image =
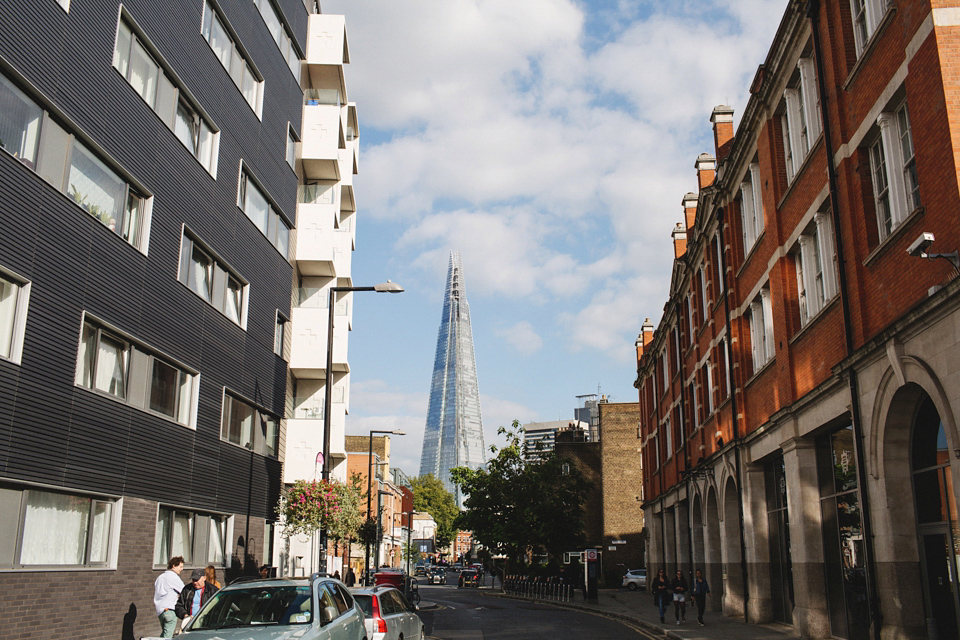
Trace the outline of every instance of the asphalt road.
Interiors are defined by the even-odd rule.
[[[427,585],[420,579],[420,593],[423,600],[435,602],[440,608],[420,611],[427,637],[436,640],[540,640],[546,638],[553,640],[620,640],[649,639],[658,637],[620,621],[581,611],[570,610],[552,605],[495,596],[490,592],[482,593],[474,589],[457,589],[453,573],[454,584],[446,586]]]

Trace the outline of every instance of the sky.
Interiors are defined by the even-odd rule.
[[[353,328],[349,343],[351,394],[345,432],[364,436],[372,429],[404,430],[405,436],[392,436],[392,465],[417,476],[450,251],[461,251],[465,292],[471,311],[486,446],[503,444],[498,427],[519,423],[572,419],[579,395],[603,393],[612,402],[637,402],[635,342],[646,317],[657,323],[667,298],[673,255],[671,231],[682,218],[682,197],[697,188],[694,163],[700,152],[714,153],[710,115],[716,105],[732,105],[737,122],[748,98],[748,87],[779,26],[788,0],[321,0],[323,13],[345,15],[351,62],[345,69],[349,101],[357,103],[360,135],[359,174],[353,177],[358,209],[352,272],[354,286],[367,286],[391,279],[406,288],[400,295],[355,294]]]

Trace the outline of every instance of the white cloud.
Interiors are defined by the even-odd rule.
[[[521,354],[528,355],[538,351],[542,346],[543,342],[530,323],[526,321],[521,321],[510,327],[499,329],[497,333],[503,338]]]

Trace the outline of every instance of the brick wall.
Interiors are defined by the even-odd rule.
[[[602,532],[605,555],[603,565],[607,586],[613,586],[623,574],[624,570],[643,566],[644,545],[642,535],[644,524],[641,498],[643,469],[640,463],[640,441],[637,436],[637,427],[640,414],[638,403],[599,403],[600,454],[602,469]],[[627,544],[611,544],[622,541]]]

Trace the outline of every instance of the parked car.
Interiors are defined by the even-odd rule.
[[[479,587],[480,576],[476,569],[463,569],[460,573],[458,581],[458,588],[473,587]]]
[[[446,569],[443,567],[434,567],[429,571],[427,576],[429,584],[439,584],[441,585],[446,584]]]
[[[638,589],[646,589],[646,569],[634,569],[628,571],[624,577],[622,586],[632,591]]]
[[[351,590],[355,600],[364,613],[368,640],[396,640],[400,638],[407,640],[425,640],[424,626],[417,612],[417,608],[409,602],[402,592],[391,586],[379,585],[372,588],[356,588]]]
[[[300,640],[316,640],[335,638],[362,640],[367,636],[362,609],[343,583],[331,577],[317,574],[308,579],[262,579],[234,582],[215,593],[185,627],[184,632],[180,637],[186,640],[216,639],[221,640],[264,640],[295,636]]]

